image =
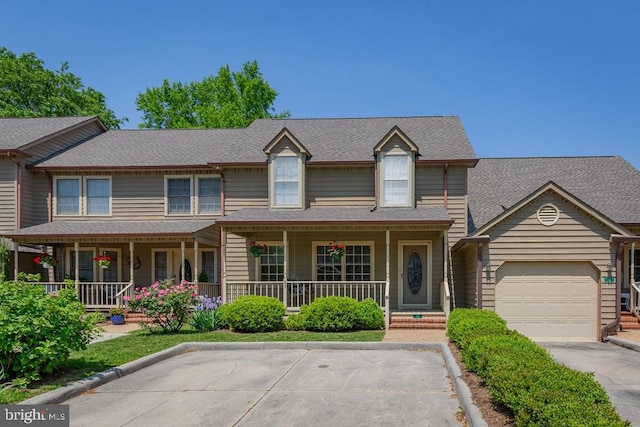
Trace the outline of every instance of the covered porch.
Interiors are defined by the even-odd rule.
[[[53,264],[43,263],[35,266],[46,291],[51,292],[67,287],[75,287],[79,300],[90,309],[106,310],[111,307],[123,305],[123,296],[131,295],[135,286],[145,286],[160,280],[173,278],[197,284],[199,295],[221,296],[219,265],[219,230],[211,220],[172,220],[168,221],[59,221],[26,228],[12,233],[8,236],[18,244],[40,245],[43,253],[54,259]],[[28,270],[20,267],[26,261],[14,250],[14,266],[13,277],[17,279],[19,271]],[[108,258],[109,262],[102,266],[96,261],[99,256]],[[33,263],[30,259],[29,271],[33,271]]]
[[[442,207],[406,208],[342,208],[324,207],[302,210],[244,209],[218,220],[222,233],[222,291],[224,301],[231,302],[242,295],[266,295],[280,299],[290,311],[296,311],[316,298],[337,295],[362,300],[372,297],[385,312],[388,326],[391,312],[419,313],[436,312],[444,314],[450,307],[447,266],[448,230],[453,222]]]

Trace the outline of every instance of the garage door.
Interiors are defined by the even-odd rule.
[[[591,264],[584,262],[507,262],[498,269],[496,276],[496,312],[507,321],[508,326],[535,340],[553,340],[596,341],[598,316],[597,304],[598,276]]]

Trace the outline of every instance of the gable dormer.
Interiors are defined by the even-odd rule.
[[[285,127],[276,136],[263,150],[268,157],[269,194],[270,208],[305,208],[305,202],[305,161],[312,156],[304,145]]]
[[[415,161],[419,153],[416,145],[398,126],[394,126],[381,140],[374,148],[374,154],[377,164],[377,207],[413,207],[415,203]]]

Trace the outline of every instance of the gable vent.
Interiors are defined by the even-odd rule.
[[[559,219],[559,212],[558,208],[550,204],[546,204],[539,208],[537,215],[538,220],[542,225],[547,226],[551,226],[557,223]]]

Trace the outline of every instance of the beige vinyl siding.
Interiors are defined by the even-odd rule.
[[[5,231],[10,231],[16,229],[16,209],[17,185],[16,181],[17,173],[16,165],[9,159],[5,156],[0,156],[0,232]]]
[[[22,178],[22,208],[21,213],[22,219],[21,224],[22,228],[45,223],[48,221],[48,197],[49,181],[47,176],[42,173],[32,173],[23,169]]]
[[[264,208],[269,206],[268,201],[268,176],[266,164],[264,168],[242,168],[224,169],[224,178],[225,214],[229,214],[237,211],[243,208]]]
[[[375,170],[373,166],[365,167],[307,167],[306,176],[306,190],[308,205],[312,206],[375,206]]]
[[[469,244],[452,254],[453,268],[453,278],[455,297],[455,307],[475,307],[477,302],[476,288],[477,244]]]
[[[607,264],[615,265],[615,256],[609,244],[610,231],[602,224],[571,204],[565,201],[552,192],[547,192],[512,215],[487,233],[491,236],[488,255],[485,251],[485,270],[483,276],[483,296],[485,308],[495,309],[495,271],[506,261],[587,261],[593,263],[603,276],[608,270]],[[615,285],[600,285],[601,313],[601,324],[604,325],[615,318]],[[560,210],[560,219],[555,225],[548,227],[538,223],[537,210],[546,203],[551,203]],[[601,276],[598,280],[602,282]]]
[[[461,238],[467,235],[467,168],[464,166],[449,166],[447,176],[448,186],[447,209],[450,217],[455,221],[449,231],[449,246],[451,247]],[[417,206],[444,206],[444,182],[443,178],[444,166],[420,165],[416,166],[416,202]]]
[[[56,137],[47,140],[26,149],[26,151],[32,155],[29,159],[29,163],[36,162],[57,152],[68,148],[74,145],[92,138],[104,132],[97,123],[89,123],[78,128],[64,133]]]

